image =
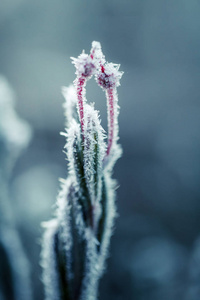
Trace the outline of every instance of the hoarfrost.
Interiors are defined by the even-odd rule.
[[[70,126],[73,119],[76,119],[74,120],[78,121],[78,116],[76,108],[77,101],[77,97],[75,88],[72,84],[68,87],[62,87],[62,93],[65,99],[65,101],[63,105],[64,110],[64,114],[66,121],[66,128]]]

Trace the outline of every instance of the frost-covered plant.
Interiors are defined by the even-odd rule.
[[[112,170],[115,162],[121,155],[121,149],[118,143],[118,102],[117,89],[122,74],[119,70],[119,65],[106,62],[99,42],[93,42],[90,54],[84,52],[77,58],[71,58],[76,70],[76,79],[73,86],[63,88],[63,94],[66,100],[64,105],[66,121],[66,132],[62,134],[67,138],[65,147],[68,163],[68,178],[61,181],[61,190],[58,196],[56,215],[54,219],[44,224],[46,228],[43,242],[42,261],[46,300],[93,300],[97,298],[98,282],[105,268],[105,262],[112,232],[114,219],[116,215],[115,198],[116,183],[111,177]],[[98,112],[94,108],[94,104],[87,104],[86,97],[86,83],[93,75],[97,83],[105,92],[107,101],[108,121],[108,134],[107,143],[105,142],[106,134],[100,123]]]
[[[31,130],[29,125],[19,117],[14,109],[14,94],[10,86],[4,77],[0,76],[0,216],[1,214],[0,221],[0,299],[25,300],[31,299],[30,278],[30,274],[29,265],[22,247],[19,236],[15,228],[14,215],[10,204],[9,185],[9,181],[13,165],[23,149],[28,145],[31,137]]]

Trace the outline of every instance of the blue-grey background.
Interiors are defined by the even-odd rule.
[[[32,280],[35,300],[44,299],[41,281],[41,269],[39,265],[40,246],[42,231],[40,223],[51,217],[57,193],[59,189],[58,177],[67,177],[67,169],[65,156],[62,152],[65,141],[58,133],[63,130],[64,120],[62,106],[61,86],[71,84],[76,76],[69,57],[79,55],[83,48],[89,52],[92,40],[100,41],[107,60],[121,64],[121,70],[125,71],[119,90],[119,103],[121,107],[119,119],[120,127],[120,140],[124,151],[122,159],[116,164],[114,176],[119,182],[117,201],[119,216],[112,241],[107,273],[102,280],[100,287],[100,299],[172,300],[179,299],[195,300],[200,298],[200,253],[197,242],[200,231],[200,105],[200,2],[196,0],[153,0],[149,1],[135,0],[83,0],[0,0],[0,73],[7,78],[17,95],[16,111],[31,124],[34,134],[31,144],[18,161],[13,172],[11,187],[12,204],[15,212],[17,225],[28,257],[32,265]],[[92,81],[88,83],[87,97],[88,101],[94,101],[101,114],[102,123],[106,129],[106,103],[103,92]]]

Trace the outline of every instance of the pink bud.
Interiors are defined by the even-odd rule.
[[[120,66],[120,65],[115,64],[111,63],[107,63],[107,64],[101,66],[100,70],[96,76],[96,79],[98,83],[103,89],[107,89],[116,87],[120,85],[119,81],[121,78],[123,74],[123,72],[118,71]]]
[[[91,77],[94,73],[96,69],[95,63],[94,62],[91,56],[88,55],[83,52],[84,53],[80,54],[78,58],[70,58],[72,59],[72,63],[75,65],[76,69],[76,75],[78,76],[82,76],[86,78],[87,78]]]

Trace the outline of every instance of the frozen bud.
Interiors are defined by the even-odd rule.
[[[91,56],[82,52],[83,53],[79,55],[78,58],[70,58],[72,59],[72,63],[75,65],[76,69],[76,75],[79,76],[87,78],[91,77],[94,73],[96,69],[95,63]]]
[[[107,63],[106,65],[102,65],[100,70],[96,76],[97,83],[104,89],[114,88],[119,86],[120,84],[120,82],[119,82],[123,74],[123,72],[120,72],[119,69],[120,65],[111,63]]]

